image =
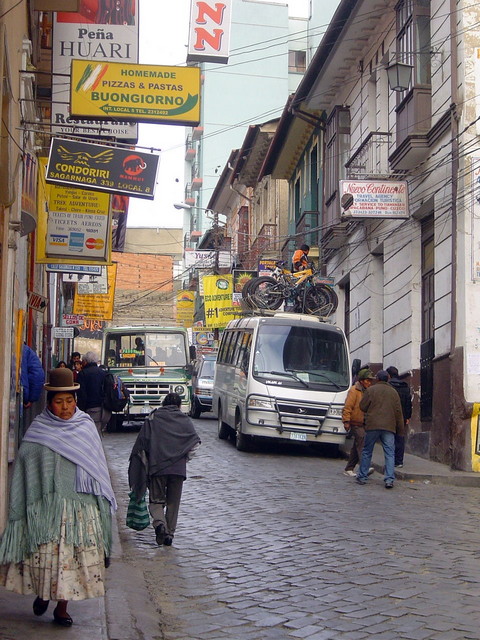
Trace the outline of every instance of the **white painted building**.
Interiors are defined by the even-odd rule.
[[[320,248],[327,275],[334,276],[342,300],[335,319],[348,333],[352,357],[382,369],[394,364],[401,372],[412,371],[408,380],[415,394],[409,438],[409,451],[450,464],[455,468],[480,470],[475,403],[480,402],[480,335],[478,286],[480,279],[480,158],[478,140],[478,34],[479,6],[445,0],[346,0],[341,3],[299,89],[299,95],[308,86],[304,107],[315,114],[325,113],[322,229]],[[346,178],[360,180],[405,180],[408,185],[408,216],[405,220],[351,218],[342,205],[339,181]],[[386,67],[397,61],[414,66],[411,79],[404,90],[393,91],[388,84]]]

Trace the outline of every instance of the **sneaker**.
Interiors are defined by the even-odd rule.
[[[349,469],[350,470],[345,470],[343,471],[343,475],[351,477],[356,477],[356,473],[353,470]]]
[[[375,469],[372,467],[370,467],[367,474],[369,476],[374,473]]]
[[[157,544],[159,545],[163,545],[165,539],[166,533],[165,526],[162,522],[155,528],[156,540]]]
[[[361,479],[357,477],[356,476],[356,480],[357,484],[364,485],[366,484],[366,480]]]
[[[403,466],[403,462],[402,464],[395,464],[395,468],[403,468],[404,464]]]
[[[388,481],[386,482],[385,483],[385,488],[388,489],[392,489],[394,485],[392,481]]]

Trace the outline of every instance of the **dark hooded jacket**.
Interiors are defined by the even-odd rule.
[[[389,379],[389,384],[396,390],[399,395],[401,403],[404,421],[410,420],[412,413],[412,409],[411,392],[408,384],[404,381],[398,378],[394,378]]]

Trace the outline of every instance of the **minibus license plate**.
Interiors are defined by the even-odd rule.
[[[304,433],[290,432],[290,439],[292,439],[302,441],[306,441],[307,437],[307,434]]]

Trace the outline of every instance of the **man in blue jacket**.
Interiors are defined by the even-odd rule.
[[[40,360],[37,355],[28,345],[24,344],[22,350],[21,370],[20,375],[20,381],[23,391],[23,404],[25,408],[29,407],[40,398],[45,380],[45,374]]]

